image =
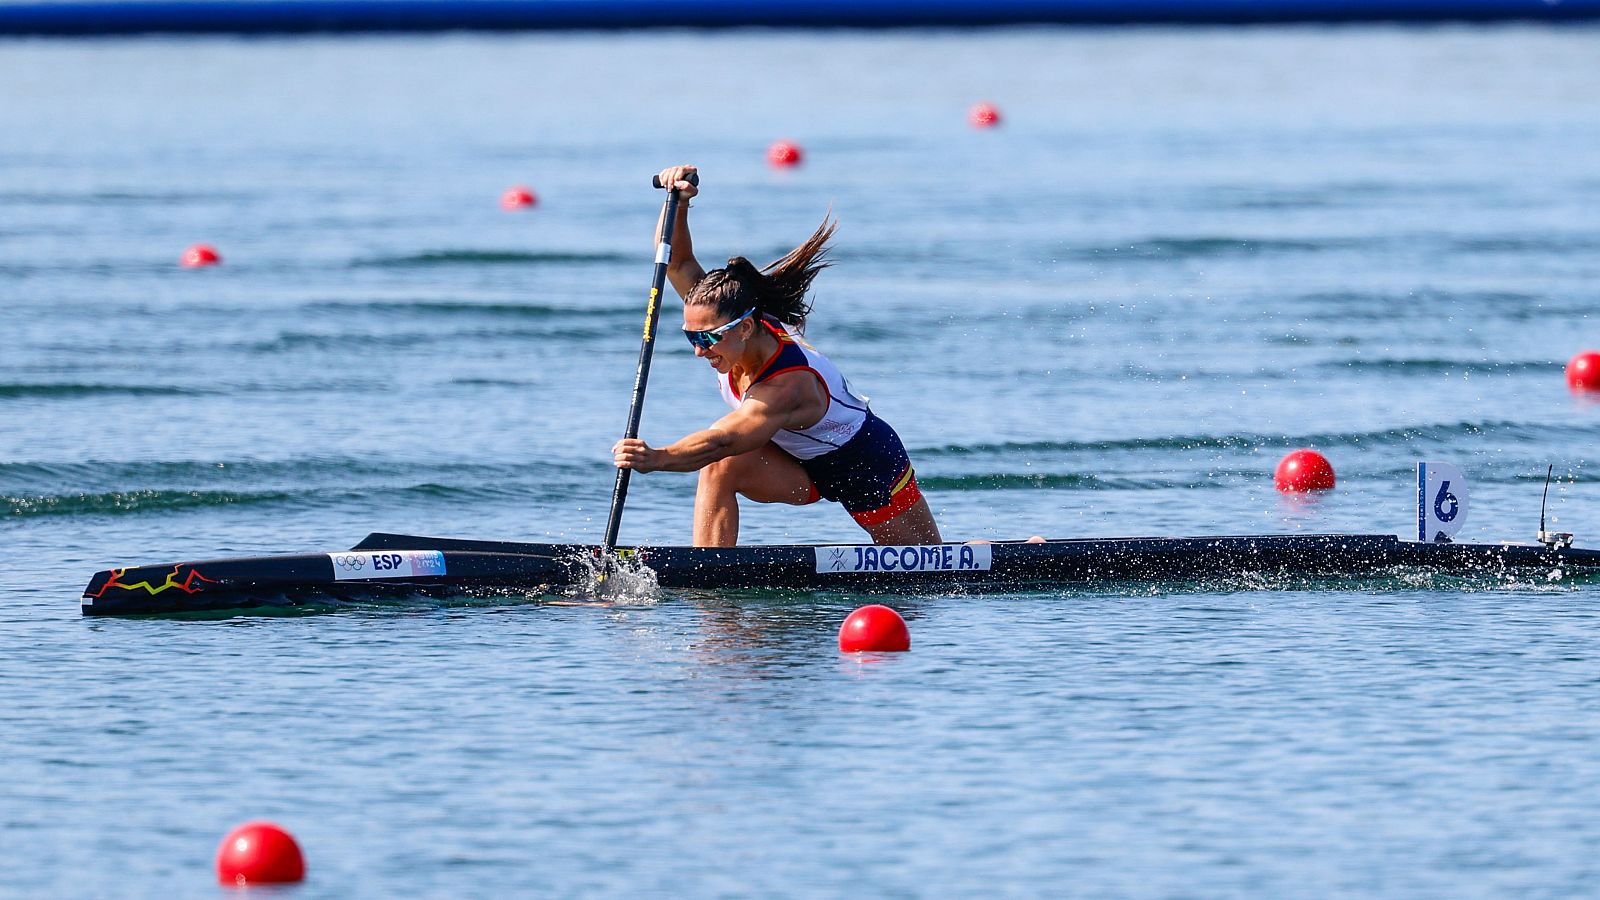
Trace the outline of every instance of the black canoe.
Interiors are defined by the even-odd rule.
[[[1383,576],[1407,572],[1470,576],[1524,575],[1561,579],[1600,576],[1600,550],[1530,544],[1416,543],[1389,535],[1329,534],[1056,540],[1041,543],[947,544],[913,547],[877,547],[869,545],[789,545],[724,548],[644,547],[619,549],[624,561],[649,567],[660,587],[842,589],[887,593],[943,590],[1080,589],[1198,579],[1263,579],[1262,585],[1281,586],[1285,580]],[[84,615],[159,614],[291,606],[331,599],[504,590],[526,592],[571,590],[593,584],[600,548],[582,545],[476,541],[374,533],[346,552],[229,559],[113,569],[95,574],[83,594]]]

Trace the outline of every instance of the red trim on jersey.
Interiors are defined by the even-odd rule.
[[[831,400],[831,393],[826,380],[822,374],[814,368],[808,365],[796,365],[774,371],[761,377],[758,382],[764,382],[783,374],[796,371],[809,371],[816,377],[825,396]],[[825,408],[824,417],[827,412]]]
[[[778,346],[778,351],[773,352],[773,356],[766,357],[766,361],[755,372],[755,378],[750,379],[750,386],[754,387],[766,380],[766,368],[778,361],[778,357],[784,356],[786,345],[782,339],[788,336],[786,331],[779,331],[764,322],[761,323],[779,337]],[[744,391],[739,391],[739,385],[733,383],[733,376],[729,375],[728,380],[728,389],[733,392],[733,399],[744,403]],[[825,380],[821,387],[826,391],[827,385]],[[791,340],[786,343],[793,344],[795,343]]]

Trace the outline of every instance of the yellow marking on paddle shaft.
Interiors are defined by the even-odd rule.
[[[644,325],[643,334],[643,338],[647,341],[651,339],[651,323],[654,318],[659,292],[656,288],[652,287],[647,308],[647,313]]]

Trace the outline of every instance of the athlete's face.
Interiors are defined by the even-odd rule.
[[[717,335],[717,340],[708,346],[703,343],[694,343],[694,355],[706,359],[718,373],[727,373],[747,349],[749,336],[752,329],[752,320],[746,319]],[[684,322],[683,327],[686,332],[714,332],[733,321],[720,313],[711,305],[690,304],[684,306]]]

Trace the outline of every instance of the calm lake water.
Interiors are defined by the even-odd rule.
[[[1600,586],[1400,579],[1306,591],[1201,583],[1178,589],[895,598],[914,632],[911,654],[860,660],[836,652],[836,626],[860,596],[676,592],[605,610],[508,601],[412,602],[285,618],[84,620],[77,599],[91,572],[113,565],[347,547],[369,531],[598,542],[613,481],[607,450],[625,421],[660,196],[647,178],[675,161],[704,168],[692,226],[701,259],[777,257],[832,211],[843,224],[809,334],[903,434],[947,538],[1346,531],[1410,534],[1416,459],[1453,461],[1472,477],[1471,539],[1531,539],[1547,464],[1553,527],[1600,541],[1600,408],[1566,392],[1562,364],[1600,341],[1600,30],[1500,27],[696,33],[0,42],[0,542],[8,563],[0,597],[0,892],[43,897],[212,897],[211,855],[225,830],[249,818],[276,818],[304,843],[311,875],[292,897],[614,895],[1579,896],[1600,878]],[[710,371],[670,335],[658,350],[643,433],[667,442],[721,414]],[[635,477],[622,538],[655,544],[688,540],[692,476]],[[839,507],[745,509],[749,542],[839,542],[859,533]],[[1331,495],[1291,502],[1271,489],[1271,469],[1286,450],[1309,444],[1331,456],[1341,481]],[[801,169],[771,171],[763,152],[778,137],[804,145]],[[196,240],[217,244],[223,266],[186,272],[176,258]],[[534,211],[502,213],[497,196],[519,182],[541,195]],[[965,111],[980,99],[999,103],[1004,125],[974,132]]]

